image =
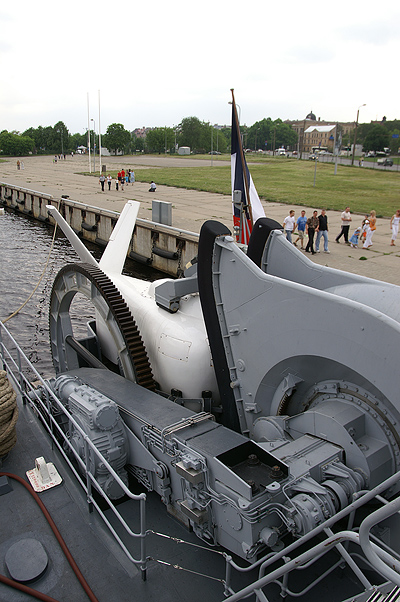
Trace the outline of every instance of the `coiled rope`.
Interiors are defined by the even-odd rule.
[[[8,453],[14,446],[17,440],[15,427],[18,416],[18,409],[16,401],[16,394],[11,385],[4,370],[0,370],[0,458]]]

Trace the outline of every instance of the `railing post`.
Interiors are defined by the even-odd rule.
[[[90,476],[90,470],[89,447],[86,438],[84,440],[84,446],[85,468],[86,481],[87,493],[87,500],[89,513],[93,513],[93,502],[91,501],[92,497],[92,484]]]
[[[143,581],[146,581],[147,577],[147,569],[146,546],[146,499],[141,498],[139,503],[140,511],[140,538],[141,536],[140,544],[141,576]]]

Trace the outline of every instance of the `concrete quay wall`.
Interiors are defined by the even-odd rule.
[[[43,222],[55,224],[55,222],[46,209],[47,204],[55,206],[70,226],[80,238],[104,247],[108,241],[119,216],[118,212],[93,206],[62,197],[58,199],[49,194],[6,183],[0,181],[0,205]],[[147,264],[160,271],[172,276],[180,276],[186,264],[192,260],[197,254],[198,242],[198,234],[139,218],[138,217],[127,255],[136,261]]]

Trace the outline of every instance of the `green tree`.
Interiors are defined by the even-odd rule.
[[[297,134],[289,124],[285,123],[280,119],[274,121],[270,118],[265,118],[262,120],[257,122],[250,127],[247,132],[244,143],[246,147],[256,150],[260,149],[267,150],[274,150],[282,146],[286,148],[293,146],[297,143]],[[246,143],[246,137],[247,139],[247,146]]]
[[[213,150],[219,152],[224,153],[228,152],[228,147],[230,150],[230,137],[229,141],[224,133],[221,129],[213,128]],[[230,131],[229,134],[230,136]]]
[[[82,134],[76,133],[72,135],[71,135],[69,139],[70,150],[75,152],[79,146],[83,146],[87,147],[88,140],[87,139],[87,133]]]
[[[179,136],[178,138],[180,146],[189,146],[193,152],[199,152],[204,150],[202,146],[205,141],[206,135],[204,131],[206,127],[208,130],[208,125],[201,121],[196,117],[188,117],[183,119],[179,127]]]
[[[57,153],[63,153],[69,150],[69,132],[67,128],[63,122],[59,121],[54,125],[53,130],[53,139],[52,150]]]
[[[0,133],[0,150],[1,154],[11,156],[20,156],[27,155],[33,152],[34,148],[34,140],[28,136],[17,134],[11,133],[5,130]]]
[[[136,155],[136,152],[140,152],[144,151],[145,147],[145,139],[140,137],[138,137],[133,134],[131,138],[131,146],[132,150]]]
[[[108,126],[106,133],[103,137],[102,142],[111,154],[113,151],[115,155],[119,152],[125,152],[126,148],[129,144],[131,136],[129,131],[126,130],[123,125],[118,123],[115,123]]]
[[[155,128],[151,130],[147,133],[146,140],[146,150],[151,153],[162,153],[173,148],[174,144],[174,130],[171,128],[167,128]]]
[[[390,139],[390,135],[386,128],[382,125],[375,125],[369,132],[364,139],[363,148],[364,151],[382,151],[384,147],[389,147]]]

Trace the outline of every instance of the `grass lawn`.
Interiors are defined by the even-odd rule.
[[[337,165],[337,175],[334,175],[334,163],[316,163],[316,184],[314,188],[315,163],[310,161],[265,156],[259,157],[247,156],[248,165],[259,196],[266,201],[277,201],[288,204],[293,204],[333,210],[342,210],[348,205],[354,213],[368,213],[375,208],[378,217],[391,217],[400,206],[400,173],[382,170]],[[230,161],[230,155],[213,157],[213,166],[181,167],[152,168],[151,173],[157,184],[227,194],[231,194],[230,166],[217,164],[221,161]],[[136,181],[149,182],[149,170],[137,168],[135,172]]]

